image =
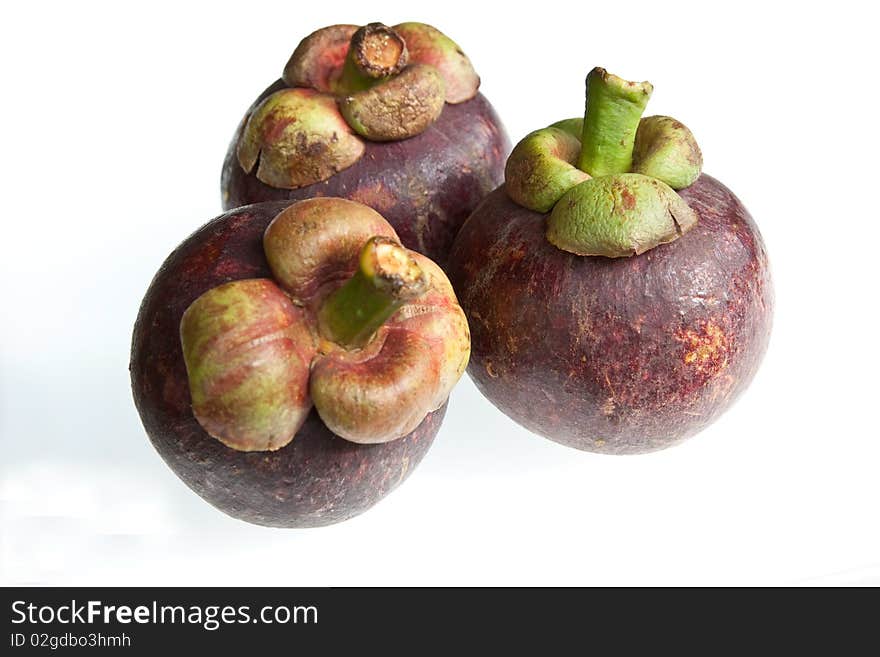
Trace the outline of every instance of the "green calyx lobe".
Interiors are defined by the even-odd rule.
[[[180,325],[181,344],[187,372],[194,414],[207,433],[231,448],[241,451],[272,451],[287,444],[305,420],[310,407],[307,390],[309,363],[314,352],[313,342],[302,313],[270,279],[247,279],[228,283],[207,291],[192,303],[184,313]]]
[[[597,67],[588,74],[586,84],[586,104],[584,117],[563,120],[528,135],[514,148],[505,169],[506,189],[512,200],[526,208],[543,213],[549,212],[547,239],[559,248],[579,255],[632,256],[676,239],[696,224],[697,216],[675,192],[693,183],[701,174],[702,156],[694,137],[684,125],[672,118],[663,116],[641,117],[653,89],[649,82],[629,82]]]
[[[567,131],[554,127],[548,127],[529,134],[520,142],[507,161],[505,169],[506,188],[509,196],[516,202],[539,212],[549,212],[567,190],[591,177],[575,166],[581,147],[580,141]]]
[[[621,173],[592,178],[568,190],[554,207],[547,221],[547,239],[558,248],[579,255],[622,257],[641,254],[657,245],[673,241],[697,223],[697,215],[672,188],[655,178],[635,173]]]
[[[702,154],[690,130],[680,122],[670,117],[662,116],[651,116],[641,120],[636,135],[632,163],[632,171],[653,177],[664,182],[674,189],[682,189],[692,184],[699,177],[702,167]]]

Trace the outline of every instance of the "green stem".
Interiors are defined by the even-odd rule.
[[[578,168],[594,177],[627,172],[631,169],[634,140],[641,116],[654,89],[649,82],[638,83],[630,82],[609,73],[604,69],[596,67],[588,75],[586,81],[586,104]]]
[[[350,279],[326,298],[318,311],[318,328],[324,337],[347,348],[359,348],[365,345],[380,327],[405,303],[423,292],[427,284],[426,278],[421,268],[404,247],[389,238],[377,236],[367,241],[360,254],[358,269]]]
[[[408,57],[405,41],[395,30],[380,23],[370,23],[357,30],[353,36],[339,78],[336,83],[337,94],[350,94],[366,90],[380,82],[400,72],[407,63]]]
[[[339,95],[352,94],[369,89],[377,83],[377,79],[365,75],[357,68],[350,51],[345,60],[339,77],[336,81],[334,88],[335,93]]]

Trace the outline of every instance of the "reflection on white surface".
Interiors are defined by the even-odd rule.
[[[767,435],[750,430],[750,414],[736,410],[707,433],[674,450],[636,458],[603,457],[575,452],[528,434],[486,405],[468,380],[457,389],[438,442],[408,482],[370,512],[342,524],[318,530],[272,530],[229,519],[196,497],[166,468],[129,412],[122,414],[113,434],[125,437],[113,460],[100,458],[106,442],[100,439],[79,459],[24,458],[4,469],[0,490],[2,522],[2,581],[7,584],[249,584],[260,585],[502,584],[775,583],[814,584],[876,582],[877,570],[859,571],[876,560],[878,538],[864,501],[876,488],[869,463],[854,464],[844,457],[825,457],[810,447],[795,467],[787,467],[794,438],[768,443]],[[848,474],[829,485],[821,478],[845,466]],[[759,382],[757,393],[741,405],[756,411],[763,387]]]
[[[805,586],[823,586],[834,587],[845,586],[876,587],[880,586],[880,564],[875,564],[868,566],[854,568],[817,577],[808,578],[796,583]]]

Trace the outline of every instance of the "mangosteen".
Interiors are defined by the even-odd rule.
[[[298,200],[320,196],[338,196],[361,202],[382,213],[396,230],[405,246],[423,253],[443,266],[460,225],[487,193],[502,182],[504,161],[511,147],[501,122],[490,104],[478,91],[480,80],[462,49],[442,32],[426,24],[411,22],[389,27],[376,22],[365,26],[336,25],[317,30],[299,44],[285,67],[282,78],[268,87],[248,110],[229,147],[222,170],[222,200],[224,209],[271,200]]]
[[[768,344],[772,317],[773,293],[766,251],[757,227],[739,199],[719,181],[702,173],[702,154],[691,132],[681,122],[666,116],[641,117],[653,89],[650,84],[627,82],[598,68],[588,74],[585,118],[564,120],[530,134],[515,147],[506,165],[506,184],[490,194],[465,223],[450,254],[449,273],[473,331],[470,375],[484,395],[503,412],[535,433],[582,450],[618,454],[649,452],[671,446],[703,429],[727,409],[752,380]]]
[[[135,325],[130,366],[134,399],[152,444],[176,474],[199,495],[228,515],[257,524],[286,527],[312,527],[338,522],[365,511],[399,485],[423,458],[441,425],[449,392],[464,372],[469,354],[468,324],[443,271],[426,257],[402,246],[392,226],[375,211],[359,203],[337,198],[319,198],[297,202],[268,202],[237,209],[212,220],[182,243],[165,261],[147,291]]]

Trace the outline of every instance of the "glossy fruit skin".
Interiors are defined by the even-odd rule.
[[[513,203],[502,187],[490,194],[464,225],[450,254],[449,273],[472,331],[471,378],[494,405],[529,430],[566,445],[593,452],[623,454],[650,452],[676,444],[707,426],[732,404],[753,378],[767,347],[772,323],[773,292],[767,255],[760,233],[746,209],[730,190],[712,177],[704,175],[680,194],[700,216],[698,224],[678,240],[630,258],[579,257],[557,249],[544,238],[546,216]]]
[[[222,283],[238,279],[271,276],[262,248],[262,235],[268,223],[290,202],[272,202],[237,209],[214,219],[190,236],[166,259],[147,291],[134,327],[130,367],[134,400],[151,442],[172,470],[196,493],[230,516],[256,524],[279,527],[315,527],[339,522],[366,511],[400,484],[424,457],[441,425],[446,406],[428,415],[412,433],[386,444],[360,445],[338,438],[323,424],[314,409],[291,443],[274,452],[241,452],[227,447],[207,434],[193,416],[179,333],[180,320],[185,309],[201,294]]]
[[[298,200],[319,196],[338,196],[364,203],[382,214],[393,226],[404,245],[427,256],[443,267],[456,234],[465,220],[486,194],[503,182],[504,163],[512,147],[499,118],[486,98],[480,94],[468,101],[457,105],[446,104],[438,120],[420,135],[403,141],[381,143],[365,141],[367,151],[354,165],[337,173],[327,180],[293,190],[271,187],[258,180],[254,172],[246,173],[239,164],[235,149],[247,117],[263,98],[287,86],[280,79],[262,93],[245,116],[230,145],[223,165],[221,187],[223,208],[229,209],[257,202],[277,200]]]

